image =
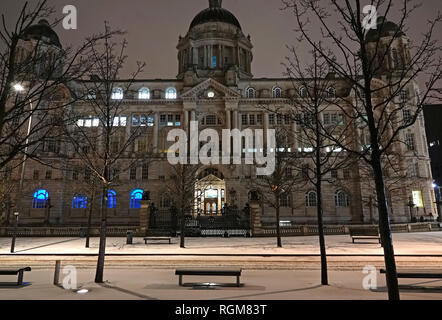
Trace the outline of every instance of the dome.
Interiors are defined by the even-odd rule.
[[[372,29],[367,33],[366,38],[366,42],[374,42],[383,37],[392,36],[396,35],[397,36],[401,36],[405,35],[399,28],[396,24],[390,21],[386,20],[386,18],[384,17],[379,17],[377,20],[377,25],[376,29]]]
[[[42,19],[36,24],[28,27],[23,31],[22,40],[32,40],[30,39],[46,41],[49,39],[49,44],[56,46],[60,48],[62,47],[58,36],[56,32],[52,29],[47,20]],[[44,37],[46,39],[41,39]]]
[[[209,1],[210,7],[200,12],[193,20],[190,26],[190,29],[198,25],[203,24],[209,22],[222,22],[234,25],[241,30],[241,25],[235,16],[229,11],[221,7],[221,0],[216,1]]]

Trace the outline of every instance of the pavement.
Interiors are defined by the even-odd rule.
[[[93,283],[99,238],[91,238],[91,245],[89,249],[84,248],[84,238],[17,238],[15,254],[9,254],[11,238],[0,238],[0,268],[31,266],[33,271],[25,273],[25,278],[31,285],[15,289],[0,288],[0,300],[30,299],[71,300],[153,300],[157,299],[176,300],[186,299],[195,300],[274,300],[329,300],[386,300],[385,276],[378,272],[384,265],[382,247],[375,241],[363,241],[353,245],[348,235],[326,236],[330,286],[320,286],[320,261],[317,237],[283,237],[283,248],[276,248],[276,239],[269,238],[186,238],[186,248],[179,248],[179,238],[173,239],[173,244],[144,244],[143,238],[134,238],[134,245],[126,245],[126,238],[107,238],[105,283],[101,285]],[[442,262],[442,232],[392,234],[398,268],[440,269]],[[239,288],[225,287],[179,287],[175,269],[181,266],[191,267],[204,266],[242,267],[243,271],[242,281],[243,286]],[[442,280],[422,279],[400,279],[402,299],[442,299]],[[90,292],[83,294],[53,285],[55,260],[61,260],[62,267],[74,266],[78,288],[87,288]],[[361,284],[367,275],[363,271],[367,266],[374,269],[376,287],[366,291]],[[234,278],[216,279],[185,277],[185,281],[210,281],[235,282]],[[10,276],[0,276],[0,282],[13,281]],[[62,284],[66,276],[62,271],[59,279]]]

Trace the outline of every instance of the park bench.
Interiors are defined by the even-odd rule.
[[[144,239],[146,245],[147,243],[147,241],[168,241],[170,245],[171,243],[172,238],[170,237],[145,237]]]
[[[191,283],[183,284],[183,276],[209,276],[213,277],[226,276],[231,276],[236,277],[236,287],[241,287],[240,278],[242,269],[238,268],[239,269],[222,269],[224,268],[210,269],[205,268],[203,269],[177,269],[175,274],[179,276],[179,286],[190,286],[205,285],[202,283]],[[213,285],[221,285],[219,284],[210,284]],[[225,283],[223,286],[227,286]]]
[[[377,239],[381,244],[381,240],[379,232],[377,228],[349,228],[350,236],[352,239],[352,243],[355,243],[356,238],[357,239]]]
[[[0,283],[0,286],[22,286],[23,284],[23,280],[24,272],[27,271],[31,271],[31,267],[25,267],[25,268],[10,270],[0,270],[0,275],[18,275],[18,277],[17,282],[7,283]]]
[[[397,270],[397,277],[399,278],[403,278],[424,279],[442,279],[442,271],[441,269],[437,270],[433,269],[434,270],[427,270],[407,269],[403,269],[401,270]],[[381,268],[380,273],[382,274],[386,274],[386,270]]]

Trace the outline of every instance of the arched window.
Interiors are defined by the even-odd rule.
[[[282,89],[279,87],[274,87],[272,90],[272,94],[273,98],[281,98],[282,96]]]
[[[39,189],[34,193],[33,200],[33,204],[32,208],[34,209],[38,209],[45,208],[48,200],[49,199],[49,195],[47,191],[43,189]]]
[[[132,191],[130,201],[130,208],[133,209],[137,209],[141,208],[140,200],[142,200],[143,194],[144,191],[140,189],[136,189]]]
[[[254,88],[250,87],[246,89],[246,97],[249,98],[255,98],[256,96],[256,92]]]
[[[327,97],[331,99],[337,98],[336,97],[336,89],[332,87],[331,87],[327,89]]]
[[[169,100],[176,99],[177,99],[177,92],[175,88],[171,87],[166,90],[165,98]]]
[[[348,196],[345,191],[340,190],[335,193],[335,203],[336,207],[348,207],[349,205],[349,200]]]
[[[122,88],[116,87],[114,89],[113,87],[111,98],[114,100],[122,100],[124,97],[124,93]]]
[[[73,198],[72,208],[75,209],[86,209],[87,207],[87,202],[88,198],[87,196],[79,195],[75,195]]]
[[[299,91],[299,96],[302,98],[307,98],[308,94],[307,93],[307,88],[304,86],[300,88]]]
[[[168,193],[163,193],[160,200],[160,208],[167,208],[171,207],[171,202],[170,197]]]
[[[140,89],[138,93],[138,99],[143,100],[149,100],[150,98],[150,90],[148,88],[144,87]]]
[[[315,191],[311,191],[306,194],[306,206],[309,207],[316,207],[317,205],[317,195]]]
[[[116,208],[117,195],[116,192],[112,190],[108,190],[107,208],[109,209]]]

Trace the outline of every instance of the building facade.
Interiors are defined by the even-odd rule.
[[[123,225],[137,223],[139,214],[138,201],[144,191],[149,191],[153,202],[162,210],[169,210],[175,196],[168,191],[167,184],[172,174],[167,159],[167,152],[172,143],[167,141],[168,131],[178,128],[189,130],[190,121],[198,121],[200,130],[211,127],[221,135],[222,129],[269,129],[286,126],[294,134],[286,151],[295,153],[305,151],[297,138],[300,132],[299,124],[283,114],[289,114],[293,104],[305,94],[301,79],[273,78],[254,78],[252,73],[253,47],[250,36],[245,36],[240,23],[232,13],[222,7],[222,0],[209,1],[209,8],[203,10],[194,18],[185,37],[180,37],[177,45],[179,65],[177,79],[151,80],[138,78],[127,92],[124,80],[114,88],[112,99],[121,100],[126,107],[124,114],[119,115],[119,124],[127,133],[134,127],[144,126],[144,135],[129,148],[126,157],[132,152],[152,152],[153,159],[119,174],[118,182],[108,194],[108,215],[110,223]],[[76,170],[51,169],[29,159],[26,164],[19,198],[13,199],[21,209],[21,222],[26,223],[40,223],[48,213],[45,205],[50,197],[51,206],[50,219],[52,223],[69,224],[81,224],[86,222],[88,209],[99,197],[94,200],[83,191],[84,184],[88,185],[89,174],[82,169]],[[417,217],[436,212],[424,121],[423,116],[403,134],[407,144],[398,146],[402,155],[401,164],[406,177],[396,182],[388,196],[392,222],[408,222],[413,216]],[[330,224],[374,223],[378,219],[373,187],[364,171],[362,162],[332,173],[331,179],[340,183],[327,182],[324,187],[324,221]],[[199,191],[197,209],[193,214],[219,215],[224,204],[233,204],[241,208],[248,203],[253,187],[252,180],[256,178],[255,165],[213,165],[201,167],[200,181],[210,179],[209,187]],[[294,190],[281,201],[281,219],[296,224],[316,223],[316,196],[312,185],[306,184]],[[42,147],[41,154],[52,162],[69,169],[76,160],[74,150],[59,141],[50,141]],[[408,38],[403,33],[395,45],[388,63],[381,72],[378,81],[383,82],[383,75],[390,75],[409,58]],[[87,110],[87,103],[79,102],[71,107],[83,115],[77,122],[77,126],[92,130],[99,130],[99,122]],[[61,47],[57,36],[46,28],[34,28],[25,42],[33,41],[37,37],[46,41],[48,46]],[[336,76],[328,90],[329,94],[356,100],[358,95]],[[410,106],[419,89],[415,82],[411,81],[406,92],[400,96]],[[273,223],[275,218],[274,209],[262,204],[262,222]],[[332,106],[325,112],[324,121],[341,120],[340,109]],[[390,21],[381,37],[389,38],[388,32],[398,27]],[[11,176],[18,182],[23,173],[20,165]],[[81,86],[70,83],[71,91],[81,90]],[[362,134],[355,129],[354,136]]]

